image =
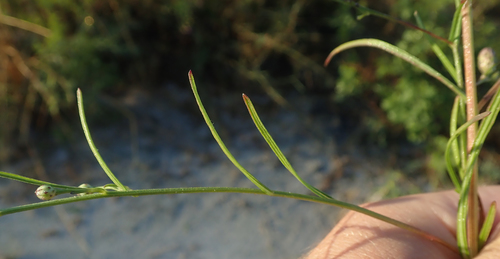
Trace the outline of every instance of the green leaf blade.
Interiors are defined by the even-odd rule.
[[[261,190],[268,195],[273,195],[273,191],[259,181],[239,163],[236,159],[228,149],[225,144],[220,137],[213,124],[204,106],[198,93],[194,77],[191,69],[188,74],[189,81],[194,95],[199,108],[205,121],[211,132],[214,138],[224,153],[233,164],[253,183]]]
[[[479,247],[481,250],[484,246],[491,232],[493,225],[496,213],[496,201],[493,201],[488,211],[487,215],[485,219],[479,235]]]
[[[459,194],[462,187],[461,186],[462,182],[458,179],[457,175],[453,169],[453,162],[451,161],[451,157],[450,152],[452,152],[453,144],[458,137],[467,130],[468,127],[474,123],[478,121],[483,119],[491,114],[491,112],[487,111],[477,115],[457,129],[448,141],[445,153],[445,157],[447,169],[450,177],[455,186],[456,190]]]
[[[82,93],[78,87],[77,91],[78,109],[80,117],[81,124],[86,138],[90,148],[95,157],[100,165],[112,182],[116,184],[121,190],[127,190],[128,188],[122,184],[112,172],[102,158],[97,148],[94,143],[92,138],[90,132],[86,119],[84,108]]]
[[[286,169],[301,183],[312,192],[320,197],[331,199],[331,196],[305,182],[297,173],[289,162],[267,130],[260,119],[249,97],[244,94],[242,96],[245,103],[247,107],[251,117],[259,131],[272,150]]]
[[[0,177],[25,183],[35,185],[49,185],[53,187],[68,189],[75,188],[75,187],[64,185],[56,184],[31,178],[22,176],[20,175],[6,172],[0,171]]]
[[[325,66],[327,66],[333,57],[337,54],[345,50],[357,47],[371,47],[380,49],[385,51],[406,61],[416,67],[422,70],[429,75],[433,77],[442,83],[459,96],[462,100],[466,99],[465,95],[461,89],[460,89],[454,84],[440,73],[416,57],[412,55],[404,50],[386,42],[376,39],[361,39],[352,41],[342,44],[330,52],[324,63]]]

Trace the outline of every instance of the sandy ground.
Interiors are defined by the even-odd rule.
[[[287,199],[245,194],[221,194],[190,194],[113,198],[89,201],[9,215],[0,218],[0,258],[261,258],[298,258],[323,238],[344,213],[335,207]],[[175,107],[187,107],[194,105],[189,90],[168,86],[154,96],[136,90],[118,101],[129,113],[128,117],[118,115],[109,125],[91,128],[97,146],[110,167],[121,181],[133,189],[169,187],[212,186],[253,187],[251,182],[232,165],[219,149],[199,115]],[[323,189],[337,199],[357,203],[380,198],[390,176],[377,155],[369,155],[377,152],[338,146],[350,134],[333,115],[311,116],[309,122],[301,121],[297,114],[281,109],[262,111],[257,97],[254,102],[270,132],[301,176],[310,183]],[[214,110],[218,113],[216,124],[230,149],[243,165],[261,181],[274,190],[308,193],[306,189],[284,169],[263,140],[249,118],[227,110]],[[54,146],[38,149],[44,174],[49,181],[75,185],[86,182],[96,186],[110,183],[92,156],[80,128],[74,128],[74,142],[69,146]],[[38,201],[32,193],[37,187],[0,179],[0,208]],[[32,158],[6,166],[1,170],[31,176],[37,164]],[[130,122],[137,127],[137,134],[130,134]],[[246,109],[241,101],[241,111]]]

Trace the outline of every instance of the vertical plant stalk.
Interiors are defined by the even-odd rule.
[[[471,0],[467,0],[464,5],[461,12],[462,16],[462,35],[464,59],[464,68],[466,95],[466,108],[467,120],[472,119],[477,113],[476,83],[475,68],[474,54],[473,33],[471,11]],[[478,168],[476,163],[471,170],[473,170],[467,199],[468,207],[466,228],[467,230],[467,240],[470,257],[475,257],[478,252],[479,216],[479,209],[477,189],[477,182]],[[473,123],[467,130],[467,153],[469,154],[472,150],[476,136],[477,128],[477,123]]]

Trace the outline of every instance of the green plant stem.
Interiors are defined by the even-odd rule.
[[[459,88],[463,88],[464,87],[462,66],[461,62],[461,58],[459,53],[458,46],[459,43],[457,39],[452,46],[451,45],[454,61],[454,65],[456,73],[456,77],[454,77],[458,80],[456,81],[457,85]]]
[[[115,197],[155,195],[166,194],[197,193],[243,193],[250,194],[269,195],[261,190],[253,188],[221,187],[189,187],[185,188],[174,188],[152,189],[133,190],[123,191],[112,191],[101,194],[90,194],[82,196],[77,196],[36,203],[0,210],[0,216],[2,216],[14,213],[46,207],[76,202],[95,199]],[[443,240],[407,224],[369,210],[359,206],[336,200],[309,195],[277,191],[273,191],[273,194],[269,196],[288,198],[327,204],[358,212],[385,222],[403,229],[410,231],[427,239],[438,243],[446,247],[455,252],[458,252],[457,247]]]
[[[458,79],[456,78],[457,74],[455,70],[455,68],[441,49],[437,44],[433,42],[429,39],[429,42],[433,51],[448,72],[453,78],[457,83]],[[425,27],[417,11],[414,11],[414,16],[417,22],[417,25],[421,28],[425,29]]]
[[[450,153],[451,152],[453,147],[453,143],[456,143],[456,138],[462,134],[463,132],[467,130],[469,126],[486,117],[492,113],[489,111],[487,111],[474,117],[459,128],[455,130],[454,134],[450,137],[449,141],[448,141],[445,153],[445,159],[448,172],[451,179],[455,186],[455,190],[459,193],[460,193],[461,187],[461,183],[453,169],[453,164],[451,160]]]
[[[460,30],[455,33],[453,44],[451,47],[453,55],[455,69],[456,73],[457,85],[460,89],[464,88],[463,76],[463,72],[461,60],[458,47],[459,43],[460,35]],[[460,158],[460,162],[459,171],[460,176],[463,180],[465,168],[467,153],[467,143],[466,134],[461,134],[458,138],[458,150]],[[466,121],[465,100],[460,98],[458,102],[457,121]],[[457,26],[459,29],[461,28],[461,24],[459,21]],[[450,135],[454,134],[450,131]]]
[[[6,172],[0,171],[0,177],[3,178],[9,179],[21,182],[38,186],[43,185],[49,185],[53,187],[71,189],[69,188],[74,188],[76,189],[78,187],[69,186],[65,185],[55,184],[48,182],[26,177],[19,175]]]
[[[493,99],[489,110],[492,114],[484,119],[481,124],[472,150],[468,158],[465,171],[465,175],[463,179],[457,214],[457,242],[460,252],[464,258],[470,258],[469,251],[467,248],[467,239],[466,230],[467,226],[466,222],[468,210],[468,195],[470,187],[470,180],[474,172],[473,169],[475,167],[478,156],[484,142],[488,134],[493,126],[500,111],[500,91],[497,91]]]
[[[464,59],[465,85],[467,100],[466,105],[467,120],[471,120],[477,113],[476,83],[474,54],[473,33],[471,11],[471,0],[467,0],[462,8],[462,36]],[[468,194],[467,229],[467,239],[469,254],[471,258],[475,257],[478,253],[479,218],[479,203],[477,189],[477,172],[478,170],[476,162],[472,169],[472,175],[470,179],[470,186]],[[474,146],[474,140],[476,139],[477,123],[473,123],[467,130],[467,150],[469,154]]]
[[[450,124],[450,139],[456,132],[458,124],[458,114],[460,99],[458,96],[456,96],[454,102],[451,115]],[[452,143],[451,149],[454,159],[453,163],[450,165],[455,166],[460,165],[461,160],[460,159],[460,149],[458,143],[459,142],[455,139]],[[446,159],[446,154],[445,157]]]
[[[461,28],[461,11],[464,3],[460,0],[455,0],[455,7],[456,9],[454,14],[454,18],[453,18],[449,36],[448,40],[453,42],[453,46],[459,39]]]
[[[121,190],[127,190],[128,188],[121,183],[115,176],[106,164],[100,155],[97,148],[94,143],[91,136],[86,120],[84,109],[83,99],[82,94],[80,89],[77,89],[77,93],[78,107],[80,118],[83,130],[88,143],[92,151],[92,152],[102,168],[108,176],[112,182],[116,184]]]
[[[461,89],[465,88],[464,87],[463,76],[463,71],[462,67],[461,58],[458,47],[460,42],[461,27],[460,16],[460,11],[463,5],[464,4],[456,1],[456,9],[455,15],[452,26],[452,30],[450,30],[450,40],[453,40],[453,43],[450,47],[452,51],[456,76],[455,75],[457,87]],[[466,164],[467,150],[466,148],[467,144],[466,134],[461,134],[458,138],[458,151],[460,159],[459,172],[460,177],[463,179]],[[465,104],[465,99],[460,98],[458,102],[458,107],[456,121],[466,121]],[[454,133],[450,132],[450,137]]]

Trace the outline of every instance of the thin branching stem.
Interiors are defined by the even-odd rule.
[[[458,252],[457,247],[441,239],[412,226],[372,211],[356,205],[332,199],[309,195],[278,191],[273,191],[271,195],[259,189],[251,188],[225,187],[187,187],[185,188],[173,188],[151,189],[120,191],[111,191],[104,193],[94,194],[90,194],[82,196],[77,196],[36,203],[0,210],[0,216],[2,216],[14,213],[46,207],[94,199],[116,197],[157,195],[166,194],[197,193],[240,193],[266,195],[278,197],[288,198],[327,204],[358,212],[383,221],[387,223],[410,231],[427,239],[438,243],[446,247],[455,252]]]

